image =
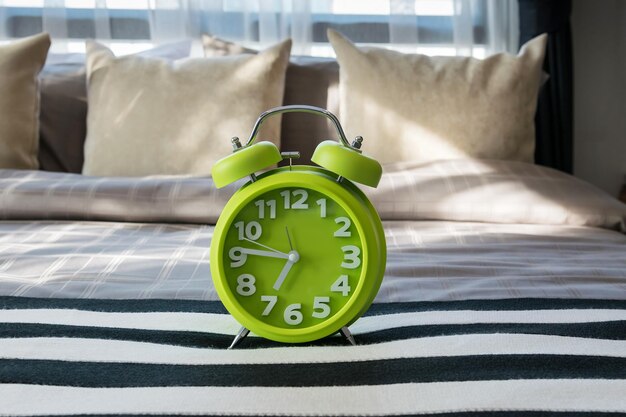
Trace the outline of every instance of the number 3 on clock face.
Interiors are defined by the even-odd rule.
[[[223,255],[224,272],[230,292],[244,310],[264,323],[274,327],[289,329],[306,328],[320,324],[337,314],[349,301],[361,278],[364,252],[360,234],[355,220],[344,207],[328,195],[313,189],[298,187],[276,188],[256,196],[238,211],[226,233]]]

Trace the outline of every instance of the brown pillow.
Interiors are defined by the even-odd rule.
[[[83,149],[86,132],[87,102],[87,92],[84,63],[46,65],[40,77],[41,97],[39,162],[41,170],[81,173],[84,158]]]
[[[301,57],[292,57],[287,69],[283,105],[304,104],[324,108],[339,116],[339,97],[338,93],[339,77],[339,68],[337,62],[332,59]],[[338,139],[334,128],[323,118],[307,114],[287,114],[282,119],[281,147],[282,151],[300,151],[301,157],[296,163],[303,164],[308,164],[317,144],[326,139]],[[255,54],[258,52],[213,36],[204,34],[202,40],[205,56],[210,57],[232,55],[247,53]]]
[[[0,169],[38,169],[37,155],[39,138],[38,128],[39,108],[38,75],[45,62],[50,43],[49,35],[44,33],[16,41],[0,47]]]

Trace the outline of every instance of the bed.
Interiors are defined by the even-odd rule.
[[[626,206],[585,182],[554,170],[522,162],[461,159],[429,162],[388,164],[378,190],[365,189],[383,219],[388,247],[388,260],[384,281],[373,306],[351,328],[358,346],[349,346],[339,335],[296,347],[249,336],[236,350],[226,350],[240,327],[218,301],[211,280],[208,257],[213,227],[221,208],[241,183],[217,190],[209,178],[160,176],[136,178],[91,177],[72,174],[19,170],[0,170],[0,415],[443,415],[626,415]]]

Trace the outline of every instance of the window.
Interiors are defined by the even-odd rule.
[[[326,29],[330,27],[339,30],[358,44],[382,46],[406,52],[417,52],[435,55],[471,55],[479,57],[502,50],[516,50],[516,2],[512,0],[499,1],[483,0],[236,0],[0,0],[0,34],[5,38],[17,38],[47,30],[58,43],[63,42],[80,50],[84,38],[106,39],[113,43],[147,47],[158,42],[187,38],[198,38],[201,33],[209,33],[253,47],[259,48],[288,36],[294,38],[294,54],[332,56],[332,50],[326,41]]]

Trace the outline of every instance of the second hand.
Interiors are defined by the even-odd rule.
[[[292,251],[294,250],[292,244],[290,237],[289,230],[288,232],[288,228],[286,225],[285,228],[289,245],[290,247],[290,251]]]

